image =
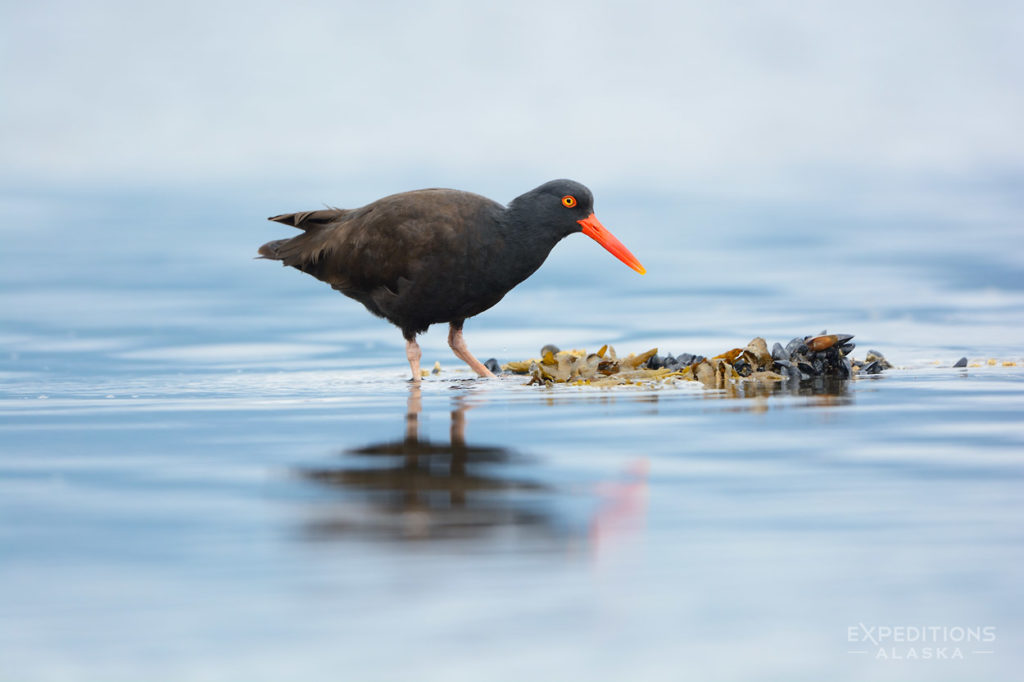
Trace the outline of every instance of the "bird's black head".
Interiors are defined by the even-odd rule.
[[[510,204],[510,208],[535,225],[542,225],[546,228],[556,232],[558,239],[583,230],[579,222],[593,213],[593,195],[587,187],[575,181],[564,179],[560,179],[547,182],[513,200]]]
[[[646,271],[636,258],[597,220],[593,207],[593,196],[589,189],[580,183],[565,178],[547,182],[513,200],[509,205],[508,210],[519,224],[543,231],[555,239],[551,244],[575,232],[582,232],[596,241],[631,268],[644,275]]]

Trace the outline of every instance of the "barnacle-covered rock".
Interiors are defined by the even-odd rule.
[[[709,358],[688,353],[659,355],[657,348],[619,358],[613,346],[605,345],[593,354],[582,350],[560,350],[553,344],[546,345],[538,358],[507,363],[501,367],[504,371],[530,375],[530,384],[550,385],[557,383],[597,386],[610,386],[696,380],[708,389],[735,390],[737,386],[753,386],[762,392],[780,384],[799,386],[804,382],[839,381],[853,379],[859,374],[876,374],[893,367],[879,352],[870,350],[865,361],[854,361],[849,357],[855,346],[850,334],[829,334],[824,330],[819,334],[792,338],[785,346],[774,342],[771,352],[764,337],[753,338],[745,347],[731,349]]]

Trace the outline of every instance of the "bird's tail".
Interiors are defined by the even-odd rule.
[[[325,241],[331,232],[332,224],[339,222],[352,211],[345,209],[328,208],[320,210],[278,215],[269,218],[269,220],[296,227],[306,232],[291,239],[282,239],[269,242],[258,248],[259,258],[283,261],[287,265],[291,265],[304,269],[299,264],[307,260],[316,261],[325,247]]]
[[[328,208],[327,209],[279,215],[268,218],[269,220],[292,226],[301,229],[305,231],[314,228],[326,225],[342,217],[351,211],[346,209]]]
[[[281,247],[290,240],[286,239],[282,239],[269,242],[262,245],[259,249],[257,258],[276,260],[283,260],[284,256],[281,253]]]

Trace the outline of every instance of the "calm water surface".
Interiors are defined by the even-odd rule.
[[[24,193],[5,199],[0,312],[0,680],[556,679],[1011,680],[1024,664],[1024,501],[1024,370],[1001,362],[1024,360],[1024,251],[1016,221],[987,216],[869,215],[823,208],[731,205],[665,199],[637,202],[612,194],[598,205],[600,218],[641,258],[651,274],[641,279],[581,236],[562,243],[539,274],[466,328],[469,344],[482,358],[523,359],[543,345],[716,353],[762,335],[772,342],[822,330],[857,334],[858,350],[881,349],[900,369],[851,383],[833,395],[791,394],[736,400],[689,385],[655,390],[537,389],[514,377],[479,382],[460,369],[437,329],[423,339],[425,366],[441,361],[444,370],[417,390],[408,386],[400,333],[305,275],[251,259],[257,245],[283,231],[261,217],[297,207],[274,198],[89,197]],[[990,366],[950,369],[962,354]]]

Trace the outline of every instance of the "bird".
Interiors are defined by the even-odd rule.
[[[276,260],[319,279],[341,293],[363,304],[367,310],[401,328],[413,382],[419,382],[421,352],[416,338],[433,324],[449,324],[448,346],[481,378],[495,375],[470,353],[463,336],[464,321],[489,309],[541,266],[555,245],[569,235],[582,231],[639,274],[647,272],[634,255],[598,221],[593,209],[594,198],[588,187],[569,179],[548,181],[503,205],[478,194],[460,190],[433,188],[396,193],[355,209],[331,208],[278,215],[268,219],[303,230],[298,236],[266,242],[259,249],[257,258]]]

